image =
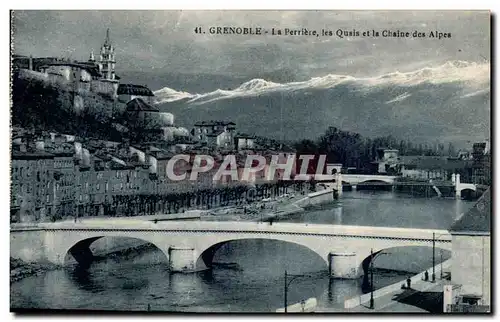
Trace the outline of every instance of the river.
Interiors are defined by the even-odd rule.
[[[115,258],[97,262],[86,270],[71,268],[61,269],[26,278],[11,285],[11,308],[80,309],[113,310],[161,311],[215,312],[272,312],[283,306],[284,292],[284,270],[291,274],[311,274],[311,276],[298,277],[290,285],[288,296],[289,305],[310,297],[317,297],[319,308],[342,311],[343,301],[362,293],[361,280],[330,280],[326,274],[327,266],[319,256],[302,246],[271,240],[241,240],[227,243],[218,250],[214,258],[215,266],[212,270],[191,274],[170,274],[165,256],[157,249],[153,248],[134,257]],[[456,218],[474,204],[464,200],[414,198],[389,192],[373,191],[353,191],[345,193],[340,201],[321,207],[313,208],[280,221],[416,228],[447,229]],[[374,283],[377,288],[405,279],[408,273],[422,271],[432,264],[432,249],[424,247],[389,248],[388,254],[376,258]],[[437,262],[448,259],[450,252],[437,250]]]

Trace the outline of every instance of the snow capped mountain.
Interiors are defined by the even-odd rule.
[[[172,102],[185,99],[189,99],[193,98],[193,95],[189,93],[175,90],[167,87],[166,87],[154,92],[155,96],[155,104],[160,104],[165,103]]]
[[[156,99],[156,104],[160,104],[180,100],[187,100],[187,103],[198,105],[211,102],[218,100],[238,97],[253,96],[277,91],[284,92],[290,92],[300,90],[313,89],[326,89],[335,87],[343,83],[350,83],[354,85],[358,85],[361,89],[370,90],[375,87],[386,86],[415,86],[423,83],[436,84],[444,84],[456,82],[466,83],[471,87],[488,84],[490,79],[490,68],[489,64],[479,64],[474,62],[456,61],[450,61],[440,66],[434,67],[426,67],[416,71],[402,73],[398,71],[380,76],[365,78],[356,78],[351,76],[330,74],[322,77],[311,78],[310,80],[301,82],[293,82],[282,84],[264,80],[265,79],[253,79],[242,84],[238,87],[232,90],[228,90],[218,89],[209,93],[193,94],[187,92],[179,91],[166,87],[154,92]]]
[[[330,74],[300,82],[277,83],[258,78],[245,82],[231,89],[219,89],[204,93],[190,93],[165,87],[155,92],[157,103],[161,110],[173,113],[180,124],[190,128],[194,122],[209,119],[219,119],[236,121],[239,131],[277,137],[286,137],[292,139],[312,138],[322,133],[330,125],[368,135],[391,135],[407,138],[439,138],[443,140],[447,137],[466,141],[489,134],[490,123],[490,65],[485,63],[450,61],[442,65],[427,67],[409,72],[395,72],[372,77],[360,77]]]

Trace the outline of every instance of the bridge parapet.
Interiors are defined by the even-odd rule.
[[[364,182],[369,181],[381,181],[390,184],[394,183],[397,176],[379,175],[373,175],[351,174],[342,174],[341,177],[343,182],[345,182],[354,185]],[[319,181],[332,181],[336,179],[336,175],[322,175],[316,179]]]

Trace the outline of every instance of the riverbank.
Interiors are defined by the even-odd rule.
[[[114,243],[119,245],[112,248],[104,249],[102,245],[96,245],[93,250],[94,258],[95,262],[110,260],[131,260],[149,251],[157,249],[153,244],[140,241],[135,244],[124,244]],[[10,259],[10,282],[11,284],[19,281],[25,278],[33,276],[40,275],[49,271],[60,269],[63,267],[49,263],[41,263],[33,262],[29,263],[12,257]]]
[[[48,271],[53,270],[60,268],[60,267],[54,264],[46,263],[48,264],[40,263],[28,263],[21,260],[10,257],[10,282],[11,284],[20,280],[24,278],[41,274]]]
[[[331,189],[323,189],[316,192],[310,193],[295,193],[293,192],[281,195],[274,198],[268,198],[248,204],[237,206],[232,206],[219,208],[208,211],[201,216],[201,220],[218,221],[258,221],[262,222],[271,221],[276,219],[280,219],[303,212],[309,208],[334,202],[334,191]]]

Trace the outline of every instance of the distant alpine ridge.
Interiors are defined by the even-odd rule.
[[[205,93],[191,93],[166,87],[154,92],[158,108],[178,115],[178,121],[188,123],[209,118],[232,119],[245,132],[268,135],[290,139],[298,139],[315,136],[331,125],[369,135],[394,135],[403,139],[427,140],[434,137],[441,141],[467,141],[477,137],[483,139],[488,136],[490,125],[490,63],[450,61],[439,66],[427,67],[411,72],[395,72],[379,76],[362,78],[345,75],[330,74],[299,82],[277,83],[261,79],[252,79],[233,89],[219,89]]]

